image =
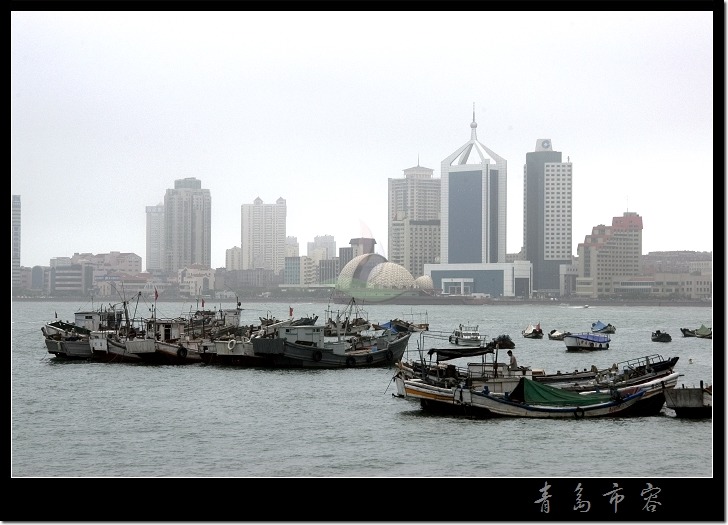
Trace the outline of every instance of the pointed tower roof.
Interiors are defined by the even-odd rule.
[[[475,111],[473,107],[473,119],[470,124],[471,132],[471,139],[443,161],[443,165],[449,165],[484,164],[488,164],[492,161],[496,162],[496,156],[477,140],[477,124],[475,118]]]

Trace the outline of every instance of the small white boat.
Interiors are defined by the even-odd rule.
[[[483,338],[479,331],[479,325],[472,326],[460,324],[452,333],[449,337],[449,342],[457,345],[466,346],[480,346],[483,340]]]

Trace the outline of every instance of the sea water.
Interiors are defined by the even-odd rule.
[[[713,420],[682,420],[666,407],[659,416],[612,419],[574,420],[481,419],[427,414],[416,401],[394,397],[394,367],[332,370],[263,370],[204,365],[165,366],[63,361],[47,353],[40,326],[55,319],[73,320],[74,312],[91,306],[81,302],[17,302],[12,303],[11,382],[11,477],[469,477],[512,478],[607,477],[710,478],[715,475]],[[407,306],[378,304],[361,306],[370,321],[382,323],[395,318],[429,323],[431,332],[450,333],[458,324],[477,325],[488,340],[504,333],[512,337],[518,364],[544,369],[548,373],[607,367],[614,363],[657,353],[666,358],[678,356],[679,385],[714,384],[713,340],[681,337],[680,327],[713,326],[712,307],[572,306],[566,304],[520,305]],[[608,351],[567,353],[563,341],[524,339],[520,331],[539,322],[543,330],[588,331],[597,320],[617,326]],[[243,304],[241,324],[258,324],[261,316],[287,317],[291,307],[295,316],[316,315],[325,320],[326,308],[343,311],[345,305],[287,303]],[[447,341],[421,340],[414,334],[405,358],[419,358],[418,346],[448,346]],[[158,309],[173,317],[191,305],[159,302]],[[673,335],[670,343],[651,342],[650,334],[658,328]],[[717,392],[724,392],[723,370],[719,368]],[[210,304],[206,307],[234,308],[234,304]],[[454,361],[463,366],[468,359]]]

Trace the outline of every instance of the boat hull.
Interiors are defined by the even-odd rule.
[[[473,405],[490,411],[493,417],[512,417],[546,419],[574,419],[608,417],[622,417],[644,395],[644,391],[641,390],[623,399],[592,405],[585,405],[563,406],[557,407],[519,403],[508,400],[505,396],[501,397],[485,392],[472,392]]]
[[[584,416],[579,409],[582,405],[575,405],[571,407],[527,407],[521,403],[511,403],[511,405],[492,405],[490,401],[483,399],[482,395],[490,395],[499,400],[505,400],[504,393],[514,391],[520,380],[518,377],[504,378],[497,381],[488,381],[482,386],[470,388],[459,385],[434,384],[418,377],[409,379],[401,372],[394,377],[398,397],[420,400],[422,408],[433,412],[487,416],[491,417],[504,416],[541,418],[590,417],[617,416],[624,417],[641,417],[658,415],[665,404],[665,393],[676,386],[679,374],[675,372],[637,384],[625,383],[613,388],[604,386],[589,390],[579,390],[580,395],[617,392],[625,401],[638,392],[640,395],[634,403],[623,406],[619,402],[602,406],[603,410],[588,409],[584,406]]]
[[[591,333],[582,333],[580,334],[573,334],[565,335],[563,339],[567,351],[592,351],[607,350],[609,347],[610,339],[607,335]]]
[[[376,346],[366,347],[359,349],[347,350],[301,343],[286,339],[274,338],[254,338],[252,342],[255,355],[266,358],[265,365],[276,368],[299,368],[322,369],[363,368],[390,366],[401,360],[407,347],[411,333],[399,333],[396,339],[379,338]]]
[[[56,339],[48,336],[45,340],[48,352],[59,358],[66,359],[89,359],[93,357],[93,353],[88,338],[76,338]]]
[[[666,406],[675,412],[676,417],[682,418],[695,419],[712,418],[712,389],[704,388],[686,388],[675,388],[665,392],[665,396]]]
[[[557,330],[552,330],[548,335],[548,339],[551,340],[563,341],[565,336],[569,334],[569,332],[560,332]]]
[[[244,340],[215,340],[212,345],[205,345],[201,350],[199,356],[204,363],[212,365],[242,367],[267,367],[273,365],[269,358],[255,355],[252,342],[247,338]]]

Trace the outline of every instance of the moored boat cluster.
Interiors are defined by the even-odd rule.
[[[676,387],[680,374],[674,369],[679,357],[664,358],[657,353],[614,364],[607,368],[599,369],[595,366],[588,370],[565,373],[546,374],[542,369],[513,365],[498,361],[497,350],[482,348],[480,353],[473,351],[457,355],[450,349],[430,349],[427,353],[429,361],[422,355],[420,360],[400,361],[393,379],[396,386],[396,397],[418,401],[423,409],[430,411],[483,417],[572,418],[576,419],[602,417],[652,416],[660,413],[665,405],[668,393]],[[479,355],[482,360],[468,363],[465,368],[447,362],[456,357],[473,357]]]
[[[353,300],[343,313],[339,313],[324,324],[317,323],[318,316],[294,318],[292,308],[288,318],[260,317],[260,324],[240,325],[241,307],[228,310],[199,310],[187,317],[163,318],[152,315],[145,319],[129,318],[127,302],[123,302],[123,309],[110,308],[75,313],[75,323],[56,321],[44,324],[42,330],[48,352],[59,358],[96,360],[107,362],[141,362],[157,364],[185,364],[202,363],[239,366],[286,368],[348,368],[392,365],[403,357],[413,330],[391,327],[372,326],[360,313]]]
[[[614,364],[607,368],[548,374],[544,370],[518,365],[510,350],[516,346],[510,336],[503,334],[490,340],[479,332],[478,326],[460,323],[450,334],[429,331],[429,324],[408,323],[399,319],[380,324],[370,323],[352,299],[344,312],[328,317],[327,323],[318,323],[318,316],[294,318],[292,308],[287,318],[259,317],[260,322],[241,326],[241,309],[198,310],[188,316],[173,318],[156,317],[154,308],[149,318],[130,319],[126,301],[121,309],[112,308],[75,312],[75,322],[57,321],[46,323],[42,328],[47,351],[60,359],[78,359],[128,363],[179,364],[203,363],[217,365],[278,368],[349,368],[396,366],[394,381],[398,397],[418,401],[425,410],[490,417],[573,418],[648,416],[659,414],[668,399],[668,406],[686,417],[711,417],[712,387],[703,388],[694,396],[686,390],[671,396],[680,376],[674,369],[678,359],[653,354]],[[609,348],[609,333],[615,333],[615,327],[598,321],[591,332],[576,333],[551,331],[548,339],[564,340],[567,350],[605,350]],[[403,360],[411,335],[419,333],[420,360]],[[521,333],[528,338],[542,338],[543,332],[538,322]],[[425,336],[446,341],[448,345],[425,349]],[[480,357],[480,361],[468,362],[465,368],[447,362],[462,357]],[[509,363],[498,362],[498,353],[505,350],[511,355]],[[651,336],[664,338],[665,333],[658,330]]]

